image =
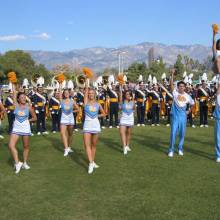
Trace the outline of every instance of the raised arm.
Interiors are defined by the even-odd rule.
[[[15,86],[13,83],[12,86],[13,98],[14,106],[18,105],[17,104],[17,92],[15,88]]]
[[[174,88],[174,82],[173,81],[174,75],[176,71],[177,70],[173,69],[171,70],[170,83],[171,92],[173,92]]]
[[[84,99],[84,105],[86,105],[88,101],[88,97],[89,85],[89,80],[90,79],[86,78],[85,86]]]
[[[119,88],[119,104],[122,104],[123,100],[122,89],[122,85],[120,85]]]
[[[213,31],[213,43],[212,47],[213,53],[213,57],[215,57],[216,51],[216,33],[217,32]]]
[[[59,96],[60,102],[62,99],[62,85],[63,84],[59,83]]]

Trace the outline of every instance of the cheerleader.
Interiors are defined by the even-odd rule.
[[[217,95],[216,100],[216,105],[213,115],[215,119],[215,141],[216,157],[216,162],[219,163],[220,163],[220,84],[218,83]]]
[[[131,135],[132,128],[134,124],[134,116],[135,106],[134,101],[130,100],[132,99],[132,95],[131,91],[127,90],[124,93],[124,98],[123,100],[122,92],[122,88],[120,85],[120,110],[122,110],[122,114],[120,120],[120,134],[121,140],[123,147],[123,152],[125,156],[128,152],[129,151],[131,151],[130,146],[129,148]]]
[[[170,83],[171,88],[173,95],[173,101],[171,109],[171,125],[170,144],[168,156],[173,158],[174,152],[174,148],[177,132],[179,136],[178,154],[183,157],[183,146],[185,134],[186,124],[187,120],[187,116],[191,111],[194,104],[194,101],[190,95],[189,95],[185,92],[186,88],[186,86],[185,82],[181,81],[180,80],[177,84],[177,88],[174,88],[173,81],[173,76],[175,72],[176,71],[172,71],[172,73]],[[188,103],[190,107],[188,111],[186,109]]]
[[[219,38],[216,43],[216,37],[217,32],[214,28],[213,30],[213,43],[212,47],[213,55],[213,61],[214,63],[213,70],[215,74],[220,74],[220,40]]]
[[[14,103],[15,111],[14,109],[15,119],[13,125],[12,131],[9,140],[9,145],[8,145],[15,163],[15,172],[16,174],[20,172],[21,168],[28,170],[30,167],[27,163],[29,155],[29,137],[31,133],[30,123],[36,121],[37,119],[36,115],[34,111],[30,105],[26,103],[26,95],[22,92],[18,92],[16,97],[16,93],[14,90]],[[24,162],[20,162],[19,158],[18,157],[18,152],[16,148],[16,145],[18,141],[20,136],[22,137],[24,150],[23,151],[23,158]],[[31,118],[28,117],[31,115]]]
[[[71,146],[72,141],[73,129],[75,122],[73,114],[74,112],[78,112],[78,107],[75,102],[70,96],[70,93],[68,89],[64,89],[62,94],[61,85],[60,83],[60,97],[61,111],[60,126],[60,130],[61,138],[63,142],[64,148],[64,155],[65,157],[69,155],[68,154],[73,152],[73,151],[70,146]]]
[[[90,174],[93,172],[94,168],[98,168],[99,167],[95,162],[96,146],[98,139],[98,134],[101,132],[99,120],[98,118],[101,117],[105,117],[105,113],[101,105],[97,102],[96,101],[96,93],[94,89],[88,88],[89,83],[89,79],[86,80],[86,85],[84,99],[84,108],[85,118],[83,127],[83,131],[84,135],[83,134],[84,141],[84,145],[87,155],[89,162],[88,170],[88,174]]]

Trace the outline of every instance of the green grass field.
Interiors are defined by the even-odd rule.
[[[7,138],[0,142],[0,219],[78,219],[82,220],[87,219],[139,219],[220,219],[220,164],[215,163],[214,149],[213,126],[209,128],[188,128],[185,140],[185,154],[183,158],[176,155],[172,160],[167,157],[170,129],[164,126],[152,128],[148,126],[144,128],[134,128],[131,146],[132,152],[126,156],[122,154],[119,136],[117,129],[105,130],[101,134],[97,150],[97,163],[101,166],[91,175],[87,175],[87,161],[83,147],[82,136],[79,132],[74,135],[74,142],[72,146],[75,152],[67,158],[63,157],[62,143],[58,134],[51,134],[47,136],[35,136],[31,138],[31,149],[30,160],[31,170],[26,171],[22,170],[19,175],[15,175],[12,169],[12,160],[7,148]],[[22,153],[21,142],[18,149]]]

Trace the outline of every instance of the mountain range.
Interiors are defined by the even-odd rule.
[[[124,52],[121,56],[123,57],[123,64],[124,68],[125,68],[134,62],[144,62],[148,63],[149,50],[153,48],[154,53],[154,58],[162,56],[164,60],[167,65],[171,65],[175,63],[178,54],[187,55],[191,58],[199,60],[201,62],[207,58],[207,57],[212,55],[211,47],[206,46],[197,44],[193,45],[167,45],[159,43],[144,42],[139,44],[133,45],[123,46],[116,48],[94,47],[82,49],[75,49],[63,52],[53,51],[28,51],[36,62],[44,64],[48,69],[52,69],[55,65],[60,64],[69,64],[74,67],[81,66],[87,66],[91,68],[96,72],[101,71],[106,68],[118,68],[118,56],[120,52]]]

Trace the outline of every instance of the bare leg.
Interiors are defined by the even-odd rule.
[[[67,131],[67,126],[65,125],[60,125],[60,131],[62,142],[63,140],[64,148],[67,149],[68,148],[68,144]]]
[[[70,147],[72,143],[73,135],[73,126],[69,126],[67,127],[68,137],[68,147]]]
[[[126,142],[127,144],[125,145],[129,146],[130,145],[130,141],[132,129],[133,128],[129,127],[127,129],[126,140],[127,138]]]
[[[124,126],[120,126],[120,133],[121,141],[124,148],[126,145],[126,127]]]
[[[92,152],[91,147],[91,134],[89,133],[84,133],[84,144],[88,159],[90,163],[93,162]]]
[[[98,139],[98,134],[93,134],[92,137],[91,143],[92,147],[92,149],[91,147],[93,161],[95,161],[96,147]]]
[[[23,142],[23,148],[24,148],[23,152],[23,156],[24,162],[27,162],[28,161],[29,153],[29,136],[23,136],[23,140],[22,138]]]
[[[9,144],[8,146],[11,152],[13,158],[15,162],[16,163],[20,162],[19,161],[18,154],[16,147],[17,142],[19,138],[19,136],[15,134],[11,134],[10,137]]]

